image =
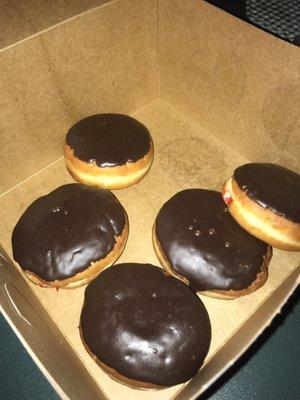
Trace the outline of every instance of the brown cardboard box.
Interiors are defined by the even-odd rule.
[[[13,227],[30,202],[60,185],[72,181],[62,161],[62,144],[68,127],[82,117],[99,112],[118,112],[132,114],[149,127],[155,143],[155,160],[149,173],[138,185],[115,192],[127,211],[130,223],[129,241],[119,262],[129,261],[158,263],[151,244],[151,227],[161,205],[175,192],[190,187],[221,188],[222,183],[237,166],[248,161],[275,161],[300,172],[299,160],[300,58],[299,49],[267,34],[201,1],[195,0],[142,0],[86,1],[82,10],[72,6],[75,2],[65,0],[65,15],[42,11],[36,26],[24,24],[24,31],[15,29],[4,37],[0,54],[0,161],[0,240],[8,255],[2,250],[0,262],[0,300],[1,310],[42,371],[62,397],[74,399],[154,399],[161,400],[194,398],[203,391],[240,356],[270,322],[294,289],[299,279],[299,253],[274,250],[268,282],[257,292],[233,301],[224,301],[202,297],[210,315],[213,333],[212,344],[205,366],[198,375],[187,384],[154,392],[133,390],[117,383],[102,372],[86,352],[79,337],[78,324],[84,289],[54,291],[31,285],[10,262],[11,250],[10,238]],[[73,16],[91,6],[89,10]]]

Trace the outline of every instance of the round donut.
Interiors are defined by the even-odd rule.
[[[212,190],[196,189],[188,189],[176,194],[162,206],[156,218],[153,230],[153,242],[155,251],[162,265],[166,271],[187,283],[194,290],[208,296],[225,299],[233,299],[250,293],[261,287],[268,278],[268,267],[272,254],[272,247],[254,237],[240,227],[231,216],[222,200],[221,193]]]
[[[14,258],[18,263],[32,282],[43,287],[51,287],[69,289],[84,285],[97,276],[101,270],[115,262],[122,252],[125,246],[128,234],[128,222],[125,210],[116,198],[110,191],[103,189],[98,189],[78,184],[69,184],[60,187],[45,196],[39,198],[28,207],[17,223],[12,234],[12,246]]]
[[[110,189],[119,189],[127,187],[140,181],[147,173],[150,168],[153,158],[153,143],[148,129],[141,123],[135,119],[129,116],[120,114],[98,114],[87,117],[81,120],[71,127],[66,136],[64,147],[64,155],[67,168],[76,181],[93,186]]]
[[[101,368],[116,380],[131,387],[147,389],[161,388],[185,382],[194,376],[201,366],[208,352],[211,339],[211,327],[208,314],[202,302],[194,292],[179,280],[164,274],[162,269],[150,264],[127,263],[115,265],[107,269],[88,285],[85,291],[84,303],[80,319],[80,332],[83,343],[88,352]]]
[[[300,251],[300,175],[279,165],[267,163],[248,163],[237,168],[234,172],[233,176],[226,181],[223,186],[223,199],[227,205],[230,213],[237,222],[248,232],[272,246],[283,250]]]

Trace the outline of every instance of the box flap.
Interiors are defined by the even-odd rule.
[[[41,371],[50,382],[61,398],[74,400],[78,399],[105,400],[106,398],[66,339],[51,319],[20,273],[0,245],[0,309],[6,319],[22,343]]]

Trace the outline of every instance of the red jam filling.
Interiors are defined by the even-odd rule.
[[[224,201],[227,205],[230,205],[231,204],[233,200],[230,193],[228,191],[224,191],[226,192],[223,192],[222,196]]]

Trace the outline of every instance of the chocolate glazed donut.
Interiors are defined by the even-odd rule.
[[[267,163],[249,163],[239,167],[234,171],[234,175],[225,182],[223,186],[223,199],[228,205],[229,210],[234,219],[246,230],[253,235],[269,244],[282,250],[299,251],[300,247],[300,175],[292,171],[278,165]]]
[[[73,177],[79,182],[94,186],[103,187],[110,189],[119,189],[128,186],[141,180],[148,171],[151,165],[153,158],[153,143],[148,129],[141,123],[135,119],[129,116],[120,114],[96,114],[83,119],[79,121],[71,127],[66,136],[66,140],[64,146],[64,151],[66,166]]]
[[[128,162],[134,162],[146,155],[149,151],[151,146],[151,141],[149,132],[145,126],[133,118],[125,115],[117,114],[97,114],[92,116],[85,118],[71,127],[66,136],[66,142],[74,151],[75,156],[86,162],[94,161],[99,167],[113,167],[122,165]]]
[[[139,264],[129,263],[116,265],[107,269],[88,285],[85,291],[85,298],[80,320],[80,331],[83,342],[87,350],[96,362],[108,373],[114,378],[130,386],[141,388],[157,388],[179,384],[186,381],[195,375],[205,359],[210,345],[211,335],[211,327],[207,312],[203,304],[196,294],[180,281],[172,277],[165,275],[162,269],[149,264]]]
[[[222,200],[221,193],[215,191],[198,189],[190,189],[178,193],[163,205],[157,216],[153,231],[153,237],[154,247],[158,257],[166,271],[182,279],[195,290],[214,297],[227,298],[235,298],[249,293],[259,288],[267,279],[267,267],[271,258],[272,250],[268,245],[249,234],[238,225],[231,216]]]
[[[248,197],[263,207],[271,210],[278,215],[283,217],[293,222],[300,223],[300,175],[292,171],[278,165],[267,163],[251,163],[238,167],[234,172],[234,178],[240,188],[247,193]]]
[[[32,281],[42,286],[72,288],[86,283],[94,277],[105,267],[109,265],[119,257],[125,245],[128,233],[128,223],[125,211],[114,195],[107,190],[93,188],[78,184],[70,184],[59,187],[47,195],[38,199],[30,205],[21,217],[13,230],[12,239],[13,256]]]

